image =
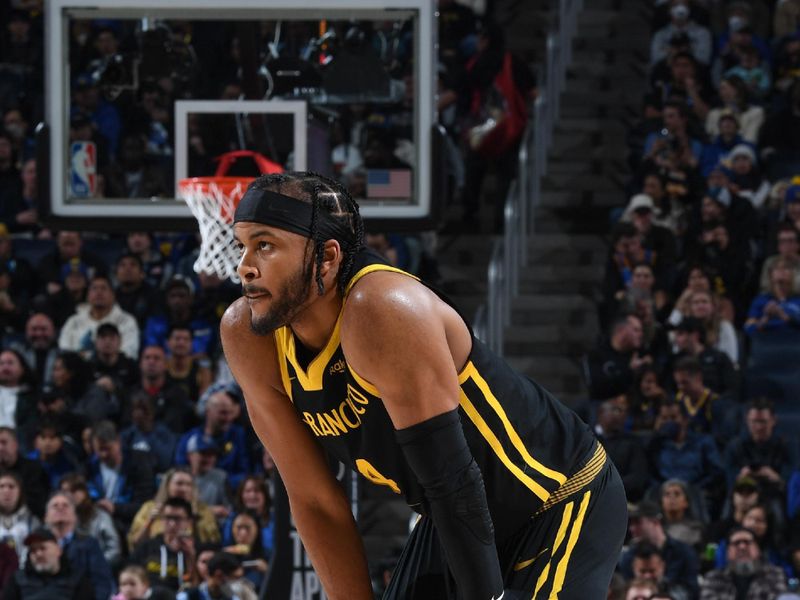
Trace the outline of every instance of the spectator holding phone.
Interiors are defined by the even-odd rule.
[[[152,582],[171,590],[178,591],[183,584],[191,581],[195,562],[196,549],[193,524],[194,516],[191,503],[180,497],[174,496],[168,498],[161,507],[158,518],[163,525],[163,532],[139,544],[134,550],[131,556],[133,562],[145,568]]]

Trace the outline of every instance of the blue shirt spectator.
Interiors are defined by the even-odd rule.
[[[37,461],[42,467],[48,476],[51,489],[57,489],[61,478],[67,474],[81,469],[79,460],[64,442],[63,434],[52,417],[46,417],[38,423],[33,441],[34,449],[28,453],[27,458]]]
[[[222,390],[211,395],[207,402],[204,425],[192,429],[182,436],[178,444],[175,456],[175,463],[179,465],[188,465],[187,448],[190,439],[196,434],[213,439],[220,451],[216,467],[225,471],[228,475],[231,486],[236,486],[250,470],[250,459],[248,453],[244,428],[234,422],[240,414],[240,406],[237,399],[233,398],[228,392]]]
[[[109,421],[101,421],[92,427],[91,438],[93,453],[89,460],[88,473],[88,481],[89,493],[95,500],[98,507],[113,515],[118,522],[126,526],[130,524],[141,505],[152,497],[156,490],[153,462],[149,454],[138,450],[123,453],[120,437],[113,423]]]
[[[83,113],[88,116],[95,128],[107,141],[112,156],[116,154],[122,128],[122,123],[118,109],[112,104],[103,98],[100,88],[94,83],[90,74],[83,73],[76,78],[72,96],[74,104],[71,109],[71,115]]]
[[[800,298],[793,289],[794,283],[794,271],[792,266],[786,259],[779,259],[772,264],[769,273],[770,291],[756,296],[750,307],[745,325],[745,330],[750,336],[758,331],[777,330],[800,327]]]
[[[209,321],[202,317],[195,315],[192,309],[194,290],[194,284],[188,279],[182,276],[176,275],[167,283],[165,290],[167,314],[153,316],[147,319],[143,335],[143,347],[152,346],[160,346],[167,350],[167,339],[171,325],[188,323],[192,333],[193,340],[192,353],[213,356],[216,345],[215,329]]]
[[[740,144],[744,144],[752,150],[755,156],[757,156],[757,149],[755,145],[745,140],[739,132],[739,126],[737,117],[731,112],[723,112],[720,116],[718,121],[719,135],[714,138],[710,143],[705,145],[702,152],[700,166],[703,177],[707,177],[722,160],[726,158],[729,152],[735,147]]]
[[[124,454],[133,450],[147,452],[154,460],[156,473],[162,473],[168,470],[172,465],[178,440],[178,436],[163,423],[155,420],[155,408],[152,398],[146,393],[140,390],[131,396],[131,418],[132,424],[121,432],[120,437]]]
[[[659,409],[658,416],[655,423],[656,434],[647,449],[654,469],[654,477],[657,483],[672,479],[679,479],[697,488],[706,488],[721,480],[724,474],[721,458],[714,441],[710,435],[689,431],[689,419],[681,406],[675,401],[663,403]]]

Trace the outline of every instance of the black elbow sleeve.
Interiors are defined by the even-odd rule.
[[[410,466],[424,489],[429,511],[445,553],[449,567],[457,583],[460,597],[469,600],[487,600],[500,597],[503,592],[503,583],[494,538],[494,529],[489,511],[481,472],[474,460],[465,438],[457,409],[394,433]]]

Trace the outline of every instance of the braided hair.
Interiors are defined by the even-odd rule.
[[[324,257],[324,245],[327,239],[320,234],[318,226],[320,211],[324,211],[331,217],[342,221],[352,233],[352,239],[337,239],[343,251],[343,259],[337,277],[338,288],[343,293],[350,278],[356,254],[364,247],[364,227],[358,205],[347,190],[341,183],[314,172],[288,172],[263,175],[255,180],[249,187],[254,189],[267,190],[293,197],[298,200],[312,203],[311,241],[313,245],[313,255],[317,270],[315,279],[319,296],[325,292],[320,270]]]

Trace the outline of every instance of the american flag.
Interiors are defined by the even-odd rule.
[[[369,169],[367,175],[367,198],[410,198],[411,194],[411,171],[407,169],[401,170],[393,170]]]

